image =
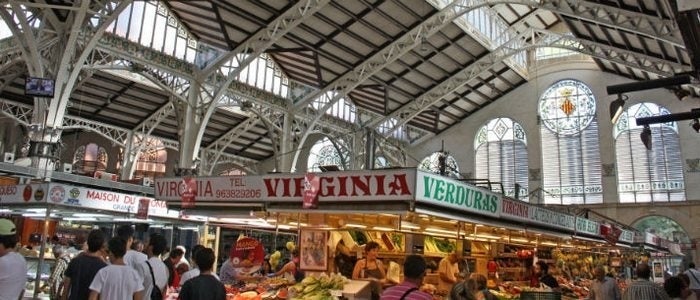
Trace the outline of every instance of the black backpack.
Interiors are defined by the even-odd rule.
[[[151,300],[163,300],[164,298],[161,290],[156,284],[154,274],[151,266],[149,262],[147,260],[146,263],[147,263],[152,278],[153,284],[153,286],[150,297]]]

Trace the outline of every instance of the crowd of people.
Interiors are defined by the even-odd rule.
[[[161,233],[151,233],[146,243],[134,243],[134,229],[130,224],[118,227],[113,237],[108,238],[102,230],[97,229],[90,231],[80,252],[71,258],[64,246],[54,245],[52,249],[56,261],[48,281],[50,298],[66,300],[105,299],[121,300],[132,299],[164,299],[170,288],[179,288],[179,299],[185,300],[204,299],[223,300],[227,298],[225,288],[213,271],[215,256],[213,249],[198,245],[193,248],[192,257],[193,263],[184,259],[184,248],[177,247],[164,256],[166,260],[161,260],[161,256],[167,251],[167,241]],[[7,219],[0,219],[0,286],[0,299],[22,299],[27,281],[27,264],[25,258],[15,250],[18,243],[16,227],[12,221]]]

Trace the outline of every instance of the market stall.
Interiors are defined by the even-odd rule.
[[[309,174],[274,174],[255,176],[164,178],[156,179],[156,198],[165,201],[169,207],[200,211],[217,211],[218,216],[230,213],[239,214],[242,208],[274,228],[295,228],[300,236],[299,246],[303,248],[303,234],[317,232],[326,234],[324,264],[312,271],[333,272],[339,270],[333,263],[333,250],[341,240],[358,258],[362,255],[362,246],[371,240],[380,244],[380,257],[387,263],[395,262],[400,265],[405,255],[412,253],[423,254],[429,261],[436,262],[450,252],[457,251],[465,254],[467,271],[489,275],[491,285],[496,289],[504,284],[526,286],[531,275],[530,267],[534,259],[546,260],[556,267],[555,250],[590,251],[606,241],[599,222],[504,197],[499,194],[456,180],[413,169],[389,169],[366,171],[344,171]],[[425,280],[429,282],[436,278],[429,273]]]

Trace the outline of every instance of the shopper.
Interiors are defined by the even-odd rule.
[[[121,238],[126,241],[127,245],[127,249],[126,253],[123,258],[125,264],[135,269],[135,271],[137,267],[148,259],[147,255],[141,252],[131,249],[132,244],[134,241],[134,236],[135,230],[131,224],[125,224],[118,227],[116,232],[116,236]]]
[[[105,240],[105,235],[100,229],[94,229],[89,234],[87,240],[87,251],[82,252],[70,261],[64,273],[63,286],[64,287],[61,299],[66,300],[86,300],[89,296],[89,287],[98,271],[107,266],[103,256],[103,251]]]
[[[168,286],[173,287],[179,287],[180,276],[176,268],[184,254],[182,250],[178,248],[176,248],[170,251],[168,258],[163,261],[167,267],[169,273],[168,282]]]
[[[163,299],[163,295],[165,295],[167,290],[167,285],[169,273],[167,267],[160,258],[160,256],[165,250],[167,242],[164,236],[159,233],[152,233],[144,249],[149,259],[139,265],[138,270],[140,275],[143,279],[143,284],[144,290],[143,295],[143,299]]]
[[[200,250],[206,248],[202,245],[198,244],[199,245],[195,245],[192,249],[192,263],[191,261],[192,268],[188,271],[183,274],[180,279],[180,285],[182,286],[187,281],[191,279],[200,275],[200,271],[196,263],[196,261],[194,261],[194,257],[196,254],[196,252]],[[219,277],[215,274],[211,274],[216,277],[218,279]]]
[[[558,291],[560,287],[557,281],[549,272],[549,266],[546,262],[539,260],[535,265],[535,273],[538,278],[539,283],[544,285],[550,288],[555,291]]]
[[[455,283],[449,293],[449,300],[478,300],[474,292],[477,288],[476,278],[470,278],[459,282]]]
[[[187,281],[183,285],[179,294],[180,300],[226,300],[226,291],[224,285],[213,275],[212,270],[215,259],[214,251],[210,248],[205,248],[194,253],[194,260],[200,270],[200,275]]]
[[[180,260],[180,262],[175,265],[178,266],[181,264],[184,264],[188,266],[187,270],[189,270],[191,266],[191,265],[187,258],[187,251],[184,245],[178,245],[174,248],[182,250],[183,254],[183,255]]]
[[[700,295],[700,271],[697,270],[694,262],[690,262],[688,266],[688,270],[685,271],[684,274],[687,274],[689,278],[690,282],[689,288],[696,294]]]
[[[605,270],[603,266],[597,266],[594,271],[594,280],[591,285],[588,299],[593,300],[621,300],[621,294],[618,286],[615,279],[606,275]]]
[[[668,300],[670,299],[667,293],[660,286],[655,283],[650,281],[651,270],[648,264],[644,263],[640,263],[637,265],[636,272],[637,280],[632,282],[623,293],[622,300]]]
[[[60,245],[55,245],[52,249],[53,254],[55,259],[55,263],[48,282],[50,298],[53,300],[60,298],[62,294],[64,273],[70,261],[70,257],[68,253],[64,247]]]
[[[682,295],[683,289],[685,288],[685,284],[681,278],[673,276],[665,280],[663,285],[664,289],[670,298],[672,300],[683,300]]]
[[[16,252],[15,249],[17,242],[17,234],[15,225],[11,220],[5,219],[0,219],[0,300],[12,300],[21,299],[27,279],[27,263],[23,256]]]
[[[439,292],[443,293],[451,291],[454,284],[457,283],[461,276],[459,270],[458,263],[462,258],[461,254],[455,251],[440,260],[438,267],[438,286],[437,288]]]
[[[472,273],[469,279],[474,279],[474,287],[472,291],[477,299],[482,300],[497,300],[496,296],[492,294],[489,290],[487,286],[487,280],[486,276],[482,274]],[[620,299],[615,299],[618,300]]]
[[[395,286],[389,288],[383,292],[380,299],[385,300],[432,300],[433,296],[430,294],[419,290],[426,274],[426,263],[423,257],[419,255],[408,255],[404,262],[404,278],[403,282]]]
[[[379,250],[379,243],[370,240],[364,247],[365,258],[358,260],[355,265],[352,276],[352,279],[367,279],[371,281],[370,285],[372,293],[372,299],[378,299],[382,291],[383,285],[386,281],[386,272],[384,267],[382,261],[377,258]]]
[[[697,295],[694,291],[689,288],[690,284],[690,279],[688,275],[684,273],[682,273],[677,276],[682,279],[685,285],[685,287],[682,294],[682,299],[687,300],[698,300]]]
[[[110,260],[111,264],[99,270],[89,287],[90,291],[89,300],[107,299],[112,300],[142,300],[143,280],[135,269],[124,262],[123,258],[127,250],[127,241],[118,236],[112,238],[108,243],[108,247],[110,254]]]

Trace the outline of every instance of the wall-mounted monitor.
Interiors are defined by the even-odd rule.
[[[55,80],[46,78],[27,77],[25,83],[25,95],[29,96],[44,97],[53,97],[55,90]]]

